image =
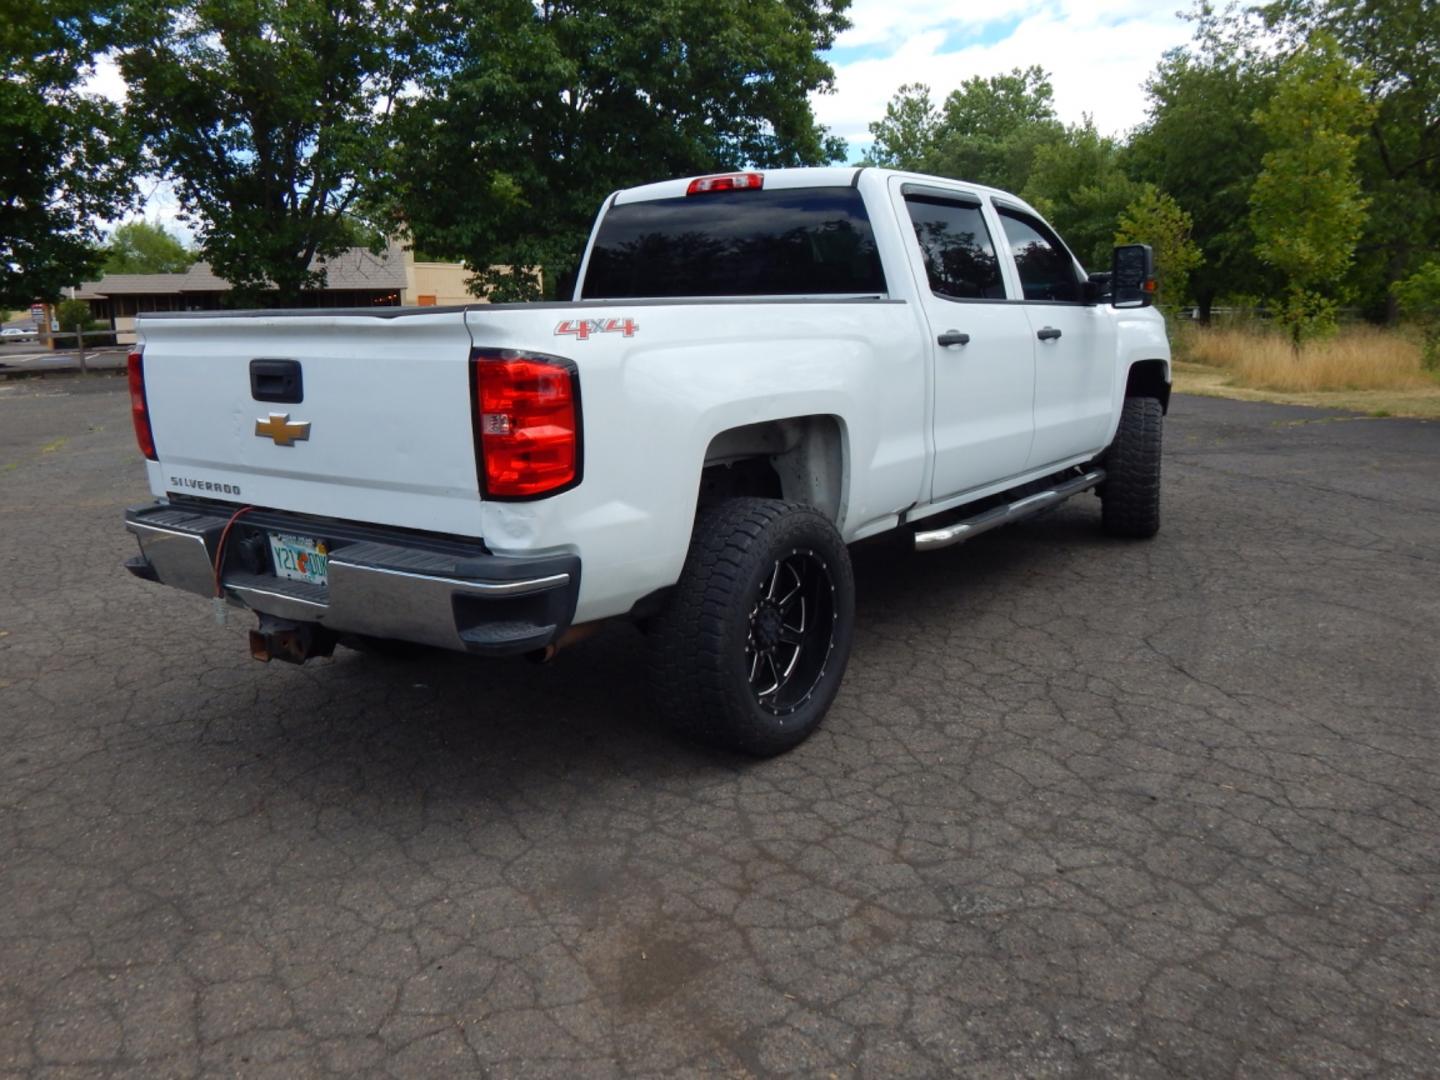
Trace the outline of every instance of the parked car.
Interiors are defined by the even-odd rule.
[[[681,732],[758,756],[793,748],[819,725],[837,693],[853,644],[855,602],[849,543],[903,529],[921,552],[943,548],[1094,489],[1108,534],[1149,538],[1159,527],[1161,425],[1170,397],[1170,353],[1161,316],[1148,305],[1152,281],[1148,247],[1118,247],[1109,274],[1087,275],[1054,231],[1020,198],[979,185],[868,167],[751,171],[670,181],[618,192],[606,201],[586,247],[572,301],[442,308],[144,314],[129,368],[134,424],[156,501],[126,513],[141,552],[127,564],[133,574],[254,611],[253,656],[302,662],[344,643],[411,642],[484,656],[524,653],[546,658],[606,620],[631,620],[647,633],[657,706]]]
[[[13,326],[0,328],[0,338],[11,340],[17,340],[34,339],[38,337],[38,331],[32,328],[28,328]]]

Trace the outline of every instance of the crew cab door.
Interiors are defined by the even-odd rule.
[[[992,232],[980,197],[958,189],[897,181],[897,203],[933,352],[933,415],[934,459],[931,500],[938,500],[1017,475],[1024,470],[1032,442],[1035,365],[1032,330],[1022,305],[1009,302]]]
[[[1024,300],[1019,306],[1028,318],[1035,354],[1034,437],[1026,466],[1030,471],[1102,450],[1110,430],[1113,406],[1113,381],[1116,376],[1116,328],[1108,307],[1084,303],[1084,279],[1073,256],[1049,227],[1029,212],[996,200],[995,205],[1012,265]]]

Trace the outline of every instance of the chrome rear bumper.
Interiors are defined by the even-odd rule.
[[[532,651],[550,644],[569,626],[578,593],[580,562],[573,554],[517,558],[489,554],[478,541],[431,537],[257,510],[237,520],[225,545],[221,590],[227,601],[280,618],[318,624],[333,632],[401,640],[460,651],[493,655]],[[141,555],[126,566],[138,576],[207,597],[216,596],[215,556],[229,515],[209,508],[160,503],[126,511],[126,528],[137,537]],[[324,586],[277,577],[270,565],[264,535],[273,532],[323,539],[328,549],[328,583]]]

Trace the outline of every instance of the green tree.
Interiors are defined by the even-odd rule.
[[[1399,294],[1391,287],[1440,251],[1440,46],[1440,5],[1431,0],[1279,0],[1262,8],[1271,26],[1297,45],[1319,30],[1334,37],[1345,55],[1365,71],[1365,96],[1375,107],[1357,156],[1357,172],[1372,203],[1351,277],[1361,299],[1373,314],[1395,321]]]
[[[929,88],[921,83],[902,86],[887,106],[885,118],[869,125],[874,141],[865,156],[868,163],[930,173],[1020,191],[1028,180],[1038,147],[1062,139],[1065,132],[1054,111],[1053,88],[1044,70],[1034,66],[987,78],[973,77],[964,81],[937,110],[931,103]]]
[[[873,140],[861,159],[867,164],[914,171],[922,169],[933,148],[940,119],[940,112],[933,103],[930,89],[925,83],[903,84],[887,104],[885,118],[867,125]]]
[[[353,248],[367,248],[378,252],[386,244],[386,236],[375,224],[357,215],[347,213],[342,220],[342,231],[346,246]]]
[[[129,148],[119,108],[82,88],[97,55],[111,44],[116,4],[105,0],[30,0],[8,6],[0,22],[0,215],[0,299],[20,307],[36,299],[54,300],[62,288],[92,274],[98,261],[98,221],[121,213],[132,203],[136,192],[127,167]]]
[[[525,268],[545,267],[545,287],[551,292],[578,260],[584,238],[605,195],[617,188],[659,178],[752,165],[764,167],[822,163],[843,157],[845,145],[816,124],[806,95],[830,87],[833,71],[820,54],[847,24],[843,14],[850,0],[750,0],[741,4],[708,0],[441,0],[431,8],[436,64],[420,81],[420,92],[400,109],[400,137],[389,165],[397,180],[386,201],[395,219],[408,224],[416,246],[463,261],[478,272],[472,287],[493,287],[499,299],[534,295],[536,283]],[[498,277],[488,271],[496,263],[518,270]]]
[[[89,328],[92,322],[91,310],[87,302],[80,300],[67,299],[60,302],[55,309],[55,318],[59,325],[61,333],[71,333]]]
[[[103,272],[109,274],[131,273],[140,274],[184,272],[195,260],[195,255],[174,236],[158,224],[138,220],[120,225],[113,232],[104,253]]]
[[[1028,181],[1038,147],[1063,138],[1063,126],[1055,115],[1053,88],[1046,73],[1038,65],[985,79],[972,76],[948,96],[943,106],[933,149],[925,161],[925,171],[972,181],[1019,192]]]
[[[1417,325],[1421,331],[1424,362],[1427,369],[1433,370],[1440,369],[1440,259],[1432,259],[1392,288],[1402,312]]]
[[[1283,274],[1287,285],[1281,312],[1297,347],[1303,337],[1333,326],[1338,286],[1352,259],[1365,221],[1366,203],[1354,165],[1361,129],[1374,113],[1363,92],[1362,75],[1340,52],[1333,38],[1319,31],[1285,63],[1274,97],[1255,117],[1271,144],[1262,161],[1262,170],[1251,192],[1251,222],[1259,258]]]
[[[236,288],[235,299],[244,303],[273,288],[286,300],[323,281],[323,272],[312,269],[313,259],[339,254],[353,235],[347,218],[371,190],[387,179],[375,166],[386,157],[393,103],[413,72],[417,49],[411,20],[414,9],[400,0],[174,0],[137,12],[131,40],[120,62],[131,91],[130,108],[157,169],[175,180],[184,218],[195,223],[201,254]]]
[[[1188,297],[1188,281],[1191,273],[1204,262],[1204,256],[1192,237],[1193,221],[1171,196],[1147,184],[1139,197],[1121,213],[1113,239],[1115,244],[1143,243],[1152,246],[1157,287],[1155,300],[1168,319],[1173,321],[1177,309]]]
[[[1129,178],[1122,165],[1122,146],[1116,139],[1100,135],[1088,117],[1084,123],[1066,128],[1059,138],[1036,146],[1028,179],[1020,193],[1054,225],[1078,257],[1089,266],[1108,267],[1116,229],[1122,212],[1144,192],[1144,185]]]
[[[1264,292],[1268,273],[1255,253],[1255,239],[1250,227],[1249,198],[1267,142],[1254,114],[1269,98],[1274,84],[1274,62],[1260,40],[1261,24],[1233,5],[1217,13],[1209,4],[1198,4],[1190,16],[1196,27],[1191,45],[1167,52],[1144,87],[1149,100],[1146,120],[1133,135],[1124,155],[1129,174],[1170,194],[1193,217],[1195,238],[1205,259],[1190,277],[1189,288],[1204,322],[1216,300],[1228,294]]]

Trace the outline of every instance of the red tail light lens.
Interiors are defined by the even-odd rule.
[[[743,172],[702,177],[692,180],[688,186],[686,194],[689,196],[726,191],[751,190],[763,190],[764,178],[763,173]]]
[[[142,349],[138,348],[127,356],[127,368],[132,420],[137,443],[140,450],[145,457],[151,460],[158,460],[149,416],[144,382]]]
[[[471,357],[474,392],[474,417],[483,496],[498,499],[521,499],[556,493],[579,482],[581,464],[578,376],[572,363],[561,358],[531,354],[474,352]]]

